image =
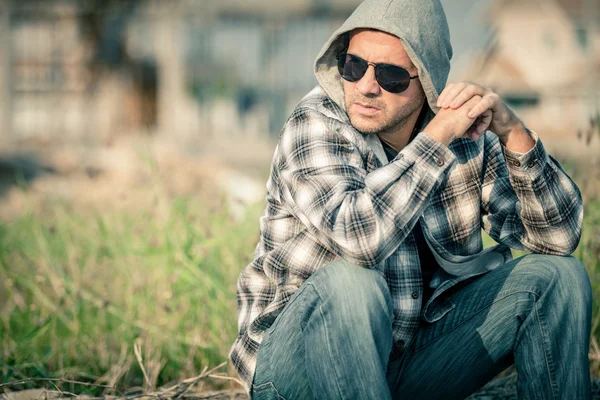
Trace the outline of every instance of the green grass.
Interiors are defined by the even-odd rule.
[[[585,265],[591,280],[593,291],[593,299],[592,336],[600,343],[600,200],[589,201],[585,206],[584,217],[584,225],[580,244],[574,254]],[[600,362],[594,362],[594,368],[596,375],[600,376]]]
[[[65,202],[49,201],[42,211],[28,214],[0,226],[0,383],[28,377],[66,377],[118,386],[123,389],[144,385],[144,378],[134,353],[134,343],[140,346],[144,365],[154,387],[198,375],[204,366],[213,367],[226,360],[237,329],[236,280],[241,269],[250,261],[258,236],[258,219],[262,205],[251,207],[241,222],[234,221],[218,199],[177,198],[167,201],[167,213],[159,213],[157,208],[128,212],[122,211],[105,214],[70,208]],[[586,265],[594,286],[593,337],[600,340],[600,314],[597,300],[600,296],[600,201],[587,203],[584,231],[581,243],[575,254]],[[39,386],[35,381],[11,389]],[[598,376],[600,365],[595,361],[591,366]],[[214,388],[222,387],[224,381],[214,380]],[[235,374],[230,364],[223,372]],[[76,387],[70,391],[83,392],[86,388]],[[89,391],[98,395],[103,389],[97,388]]]
[[[0,227],[0,383],[27,377],[71,377],[94,381],[101,377],[104,382],[125,388],[143,385],[143,375],[134,355],[133,344],[139,343],[147,373],[157,386],[198,375],[204,366],[213,367],[227,359],[227,353],[236,335],[237,327],[235,284],[239,272],[249,261],[258,236],[258,207],[252,207],[243,222],[235,222],[215,200],[200,203],[179,197],[171,203],[166,217],[158,217],[151,209],[133,213],[117,212],[105,215],[73,212],[65,203],[54,203],[44,215],[27,215]]]

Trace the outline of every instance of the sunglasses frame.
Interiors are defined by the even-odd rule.
[[[375,63],[369,62],[356,55],[347,52],[343,52],[336,57],[338,70],[343,79],[349,82],[356,82],[363,78],[371,64],[375,70],[375,77],[377,82],[382,89],[392,93],[400,93],[406,90],[410,85],[410,81],[413,79],[418,78],[418,75],[411,76],[409,72],[404,68],[397,65],[384,63]],[[380,81],[382,68],[389,68],[398,69],[401,74],[406,75],[402,78],[408,79],[408,84],[400,86],[399,88],[390,87],[388,82],[384,81]],[[364,71],[360,77],[356,78],[343,74],[343,70],[346,63],[345,59],[347,55],[364,65],[366,64]],[[343,65],[340,60],[344,59]]]

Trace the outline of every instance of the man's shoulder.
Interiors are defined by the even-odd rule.
[[[343,108],[331,99],[319,84],[308,93],[304,96],[296,106],[292,113],[291,118],[299,116],[304,116],[308,114],[316,118],[321,118],[325,119],[330,118],[343,123],[350,123],[347,114]]]
[[[301,99],[285,123],[280,133],[276,154],[279,162],[290,156],[305,156],[312,151],[321,155],[312,158],[320,162],[326,162],[324,154],[329,153],[337,157],[340,153],[349,154],[365,158],[369,152],[369,146],[364,136],[353,127],[345,110],[331,99],[321,87],[317,86]]]

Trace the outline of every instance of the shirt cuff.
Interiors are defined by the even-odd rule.
[[[429,135],[426,132],[422,131],[399,153],[394,160],[404,157],[405,161],[411,161],[431,174],[436,177],[436,180],[441,180],[446,175],[445,172],[451,168],[456,161],[456,155],[445,145],[435,140]]]
[[[521,153],[510,150],[501,142],[506,161],[507,168],[510,173],[522,176],[524,175],[528,175],[532,178],[538,177],[542,172],[545,165],[549,162],[548,155],[538,135],[535,131],[528,129],[528,131],[535,143],[532,149],[525,153]]]

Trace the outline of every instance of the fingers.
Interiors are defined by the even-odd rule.
[[[450,83],[445,87],[440,95],[436,104],[439,107],[443,108],[447,108],[450,103],[468,84],[467,82],[459,82],[457,83]]]
[[[473,110],[476,107],[483,101],[483,97],[479,95],[475,95],[468,99],[461,107],[461,111],[463,108],[466,112],[468,117],[472,119],[474,119],[478,116],[472,117],[469,115]]]
[[[449,83],[439,96],[436,106],[443,108],[451,108],[456,109],[460,107],[471,98],[476,95],[483,96],[491,92],[490,90],[485,88],[480,85],[467,82],[460,82],[456,83]]]
[[[450,102],[449,107],[454,109],[458,108],[475,95],[483,96],[487,93],[484,88],[478,85],[470,85],[466,87]]]
[[[482,134],[487,130],[491,123],[493,114],[491,110],[487,110],[480,115],[473,119],[468,116],[469,112],[474,108],[480,105],[483,99],[480,95],[474,96],[464,104],[460,111],[464,113],[471,122],[462,137],[477,141]]]
[[[496,93],[491,93],[486,95],[482,98],[481,102],[475,106],[469,111],[468,116],[471,118],[475,118],[482,114],[487,110],[491,110],[491,109],[495,108],[498,103],[499,97]]]
[[[499,95],[490,89],[470,82],[458,82],[448,84],[440,94],[436,104],[439,109],[439,125],[444,129],[455,132],[456,137],[469,137],[476,141],[487,129],[499,136],[505,136],[519,120],[506,104],[502,100]]]
[[[478,85],[470,85],[466,87],[459,93],[454,98],[450,103],[448,107],[455,109],[459,108],[461,106],[468,100],[474,96],[484,96],[486,93],[486,89]]]

